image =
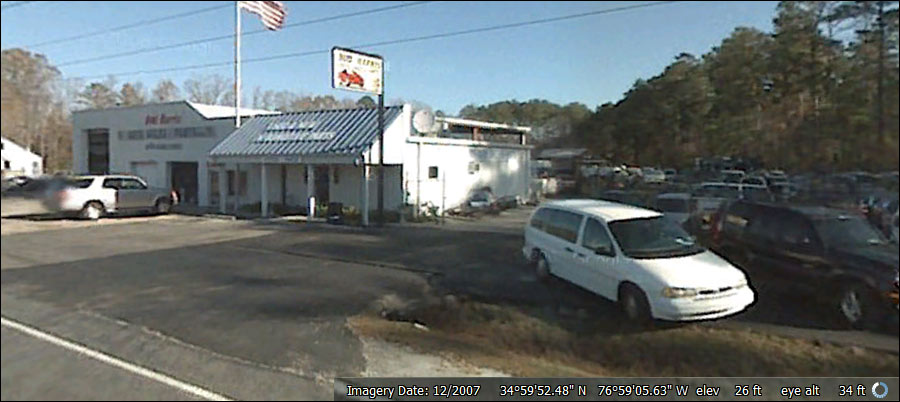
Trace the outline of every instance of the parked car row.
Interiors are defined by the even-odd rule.
[[[710,221],[712,235],[705,247],[682,226],[699,202],[689,192],[658,195],[656,211],[611,201],[593,200],[570,200],[547,202],[536,209],[524,231],[523,255],[532,265],[538,278],[558,277],[617,303],[629,319],[640,321],[655,319],[678,321],[717,319],[742,312],[757,299],[751,283],[775,284],[792,292],[807,292],[810,300],[848,327],[862,328],[881,327],[898,319],[898,250],[861,215],[825,207],[803,207],[745,199],[730,200],[721,205]]]

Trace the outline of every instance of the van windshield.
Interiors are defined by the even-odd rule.
[[[608,226],[623,252],[629,257],[637,259],[667,258],[694,255],[705,251],[705,249],[696,244],[695,240],[674,221],[660,217],[633,219],[609,222]]]
[[[887,243],[886,239],[867,221],[858,217],[843,217],[820,219],[814,221],[815,227],[825,244],[833,247],[850,248],[856,248],[870,246],[879,246]]]

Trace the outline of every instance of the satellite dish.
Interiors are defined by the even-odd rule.
[[[429,109],[426,108],[418,111],[414,114],[413,119],[413,126],[416,131],[423,134],[433,132],[436,125],[434,113]]]

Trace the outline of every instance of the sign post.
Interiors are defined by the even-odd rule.
[[[378,94],[378,138],[379,148],[378,171],[378,212],[377,221],[379,226],[383,226],[385,222],[384,209],[384,83],[383,58],[381,56],[338,47],[333,47],[332,52],[332,88],[374,94]],[[367,198],[369,193],[362,195]],[[367,180],[364,174],[363,180]]]

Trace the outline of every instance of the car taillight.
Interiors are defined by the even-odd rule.
[[[170,194],[171,200],[172,200],[172,204],[178,204],[179,201],[177,192],[173,190],[172,190]]]

